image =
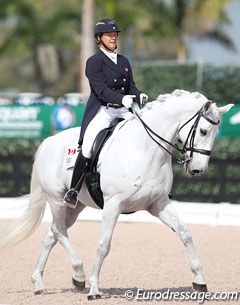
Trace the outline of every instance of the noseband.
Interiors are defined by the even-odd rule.
[[[221,120],[215,121],[214,121],[204,114],[204,106],[202,106],[200,110],[192,117],[179,128],[178,133],[179,133],[184,126],[185,126],[195,118],[196,118],[189,132],[186,140],[182,148],[179,147],[175,144],[173,144],[160,136],[151,129],[141,118],[138,114],[136,110],[132,107],[132,110],[134,114],[142,124],[145,130],[153,141],[159,146],[167,152],[174,158],[176,159],[178,163],[183,164],[190,161],[194,152],[206,155],[210,155],[211,151],[210,150],[200,149],[194,148],[194,143],[197,127],[201,117],[205,119],[213,125],[218,125],[220,121]],[[185,158],[184,159],[176,158],[172,153],[159,142],[155,139],[156,138],[168,144],[185,156]],[[186,151],[190,151],[190,156],[186,157]],[[189,146],[187,147],[188,143],[189,141]]]

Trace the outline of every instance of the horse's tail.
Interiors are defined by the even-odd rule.
[[[29,198],[29,203],[23,215],[15,221],[8,227],[4,231],[0,232],[0,249],[8,248],[20,242],[25,239],[33,233],[37,228],[41,222],[44,214],[46,203],[45,197],[42,189],[38,180],[38,176],[36,168],[36,162],[34,162],[33,166],[31,182],[31,191],[29,195],[24,197]]]

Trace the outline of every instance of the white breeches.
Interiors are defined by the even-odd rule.
[[[130,118],[133,114],[125,107],[124,107],[117,109],[111,108],[107,108],[103,106],[101,106],[95,116],[89,124],[85,132],[83,140],[82,148],[82,152],[83,156],[89,159],[91,158],[91,151],[93,143],[98,133],[105,128],[109,127],[112,121],[117,118],[121,118],[126,119]]]

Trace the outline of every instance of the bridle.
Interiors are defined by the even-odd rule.
[[[194,151],[201,154],[210,156],[211,155],[211,151],[210,150],[200,149],[194,148],[194,142],[197,128],[199,121],[201,117],[205,119],[213,125],[218,125],[220,121],[214,121],[204,114],[204,105],[192,118],[185,123],[179,128],[178,133],[179,133],[181,129],[185,126],[192,120],[196,117],[196,118],[189,132],[186,140],[184,144],[182,149],[186,152],[186,151],[190,151],[190,154],[189,159],[191,159]],[[189,145],[187,148],[187,144],[189,141]]]
[[[159,146],[172,156],[172,157],[176,159],[178,163],[183,164],[190,161],[194,152],[210,156],[211,152],[210,150],[200,149],[194,148],[194,142],[197,128],[201,117],[205,119],[213,125],[218,125],[220,121],[221,120],[215,121],[212,120],[212,119],[205,115],[204,110],[204,106],[202,106],[200,110],[195,114],[186,122],[178,129],[178,133],[180,132],[183,127],[184,127],[190,122],[195,119],[186,139],[185,143],[183,144],[182,148],[179,147],[175,144],[173,144],[162,137],[160,136],[149,127],[141,118],[138,114],[136,110],[132,106],[132,110],[134,114],[141,123],[151,139]],[[158,140],[162,141],[173,147],[176,150],[185,156],[185,159],[181,159],[174,156],[171,151],[170,151],[159,142]],[[186,155],[186,151],[190,151],[190,155],[188,158]]]

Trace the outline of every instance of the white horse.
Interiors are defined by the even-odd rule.
[[[174,144],[179,139],[183,144],[182,152],[185,152],[185,169],[191,175],[203,175],[207,169],[211,151],[222,114],[228,111],[234,104],[230,104],[219,108],[200,93],[192,93],[181,90],[175,90],[172,94],[162,95],[155,101],[148,103],[143,110],[138,111],[138,115],[127,121],[122,127],[115,131],[110,140],[111,144],[101,153],[97,170],[101,173],[101,184],[104,200],[104,207],[102,213],[102,227],[100,240],[97,247],[96,262],[89,281],[90,287],[88,298],[93,299],[100,298],[98,283],[101,266],[110,249],[112,235],[119,215],[135,211],[144,210],[157,217],[170,228],[177,233],[184,245],[190,262],[191,269],[194,275],[193,288],[199,291],[206,291],[207,287],[200,262],[195,251],[190,233],[178,217],[172,205],[168,195],[171,189],[173,180],[172,165],[172,153],[174,149]],[[54,245],[58,242],[68,251],[74,271],[73,278],[73,284],[80,288],[85,288],[85,274],[83,268],[83,264],[70,243],[67,231],[75,222],[80,212],[87,206],[98,208],[89,193],[84,183],[78,197],[78,207],[74,210],[63,205],[62,200],[71,180],[71,170],[66,170],[64,162],[67,150],[73,142],[77,143],[80,128],[74,128],[62,132],[43,141],[36,154],[32,172],[30,196],[28,208],[22,217],[17,220],[8,231],[0,234],[0,248],[8,247],[28,237],[38,226],[44,213],[46,202],[50,204],[53,219],[52,224],[47,232],[43,243],[43,247],[35,269],[32,275],[32,281],[35,286],[35,295],[44,292],[43,273],[49,254]],[[145,129],[142,124],[146,124]]]

